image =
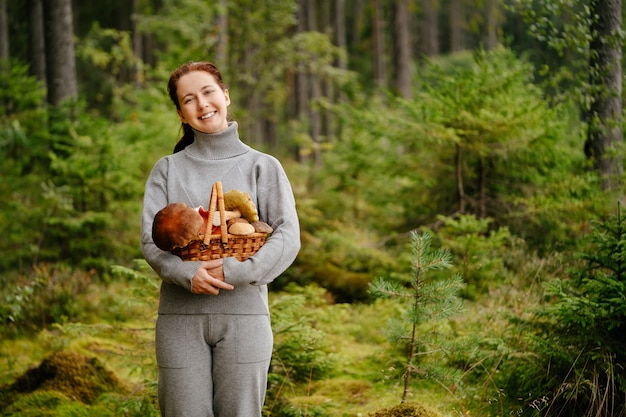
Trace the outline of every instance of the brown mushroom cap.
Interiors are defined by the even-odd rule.
[[[240,218],[234,218],[227,221],[227,226],[229,227],[236,223],[249,223],[247,220],[239,217]]]
[[[203,217],[199,214],[198,210],[192,208],[183,203],[170,203],[156,214],[153,224],[152,233],[153,240],[156,246],[165,251],[169,251],[178,247],[183,247],[193,240],[198,239],[204,223]]]
[[[260,221],[252,223],[252,225],[257,233],[272,233],[273,231],[272,227],[267,224],[267,223]]]
[[[237,235],[249,235],[254,233],[255,231],[254,227],[250,224],[246,222],[236,222],[230,226],[228,231],[230,234]]]
[[[240,210],[241,216],[251,223],[259,220],[257,208],[248,194],[239,190],[233,189],[224,193],[224,200],[225,210]]]

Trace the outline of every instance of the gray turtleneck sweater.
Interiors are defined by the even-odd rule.
[[[237,122],[231,122],[226,130],[217,134],[207,134],[195,131],[195,141],[182,151],[162,158],[156,163],[146,183],[142,219],[142,251],[146,260],[162,279],[159,314],[200,314],[211,313],[234,314],[268,314],[267,285],[287,269],[295,259],[300,247],[300,232],[293,193],[287,177],[279,161],[274,157],[252,149],[239,139]],[[225,258],[223,264],[225,280],[236,288],[231,291],[221,290],[218,296],[193,294],[191,290],[191,280],[200,265],[201,261],[183,261],[178,257],[155,246],[151,237],[152,225],[155,214],[169,203],[182,202],[191,207],[202,206],[207,209],[212,186],[217,181],[222,181],[224,192],[234,188],[248,193],[256,206],[261,220],[269,224],[274,231],[257,253],[246,261],[240,262],[234,258]]]

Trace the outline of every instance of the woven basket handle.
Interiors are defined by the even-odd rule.
[[[221,238],[222,246],[225,247],[228,243],[228,234],[226,222],[225,207],[222,183],[218,181],[216,182],[217,194],[217,199],[218,207],[220,214],[220,222]]]
[[[225,218],[225,211],[223,191],[221,182],[219,181],[213,184],[211,194],[209,205],[209,212],[207,224],[207,231],[204,237],[204,244],[209,246],[211,237],[211,231],[216,209],[216,202],[220,216],[220,227],[221,241],[223,246],[227,246],[228,242],[227,228]]]

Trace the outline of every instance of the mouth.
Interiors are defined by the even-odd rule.
[[[199,117],[200,120],[205,120],[209,119],[215,115],[216,113],[214,110],[213,112],[207,113]]]

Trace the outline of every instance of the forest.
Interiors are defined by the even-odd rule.
[[[90,2],[65,0],[0,0],[0,252],[0,416],[159,416],[154,333],[161,280],[142,258],[140,237],[144,184],[156,160],[171,153],[180,135],[180,121],[166,91],[172,70],[184,62],[207,60],[219,66],[232,99],[229,111],[245,143],[280,159],[292,184],[300,222],[302,247],[295,262],[269,286],[274,343],[264,417],[610,416],[626,417],[626,215],[624,211],[623,10],[622,0],[117,0]]]

